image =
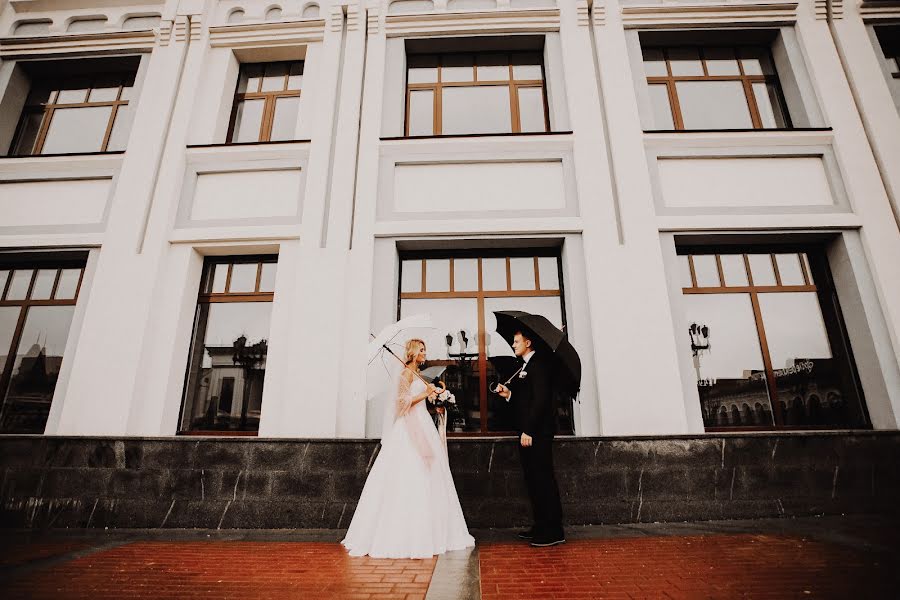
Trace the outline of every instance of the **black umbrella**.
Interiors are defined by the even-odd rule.
[[[566,334],[552,324],[546,317],[519,311],[494,311],[497,323],[496,331],[512,346],[515,334],[521,331],[539,347],[543,346],[555,356],[557,365],[555,371],[557,387],[563,392],[574,396],[580,388],[581,372],[581,361],[577,352],[568,340]]]

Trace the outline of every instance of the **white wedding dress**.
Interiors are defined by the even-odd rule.
[[[411,399],[425,390],[425,384],[416,377],[410,385],[400,376],[394,420],[382,437],[382,447],[369,474],[345,538],[342,543],[353,557],[367,555],[377,558],[430,558],[434,555],[474,546],[474,540],[468,531],[451,474],[445,445],[435,427],[423,401],[410,407]]]

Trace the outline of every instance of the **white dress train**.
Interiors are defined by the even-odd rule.
[[[424,400],[410,407],[411,398],[425,391],[425,384],[416,377],[409,385],[400,376],[395,420],[382,439],[382,447],[370,471],[345,538],[342,543],[353,557],[367,555],[377,558],[430,558],[437,554],[474,546],[474,540],[468,531],[450,470],[445,446],[428,413]]]

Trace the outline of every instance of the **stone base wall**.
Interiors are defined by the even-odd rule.
[[[377,455],[379,444],[371,440],[283,440],[236,438],[103,438],[34,436],[1,436],[0,441],[0,528],[347,528],[367,474]],[[900,513],[900,432],[773,433],[623,438],[557,438],[554,455],[566,522],[571,525],[634,522],[698,520],[851,513]],[[467,521],[471,528],[522,526],[530,519],[515,439],[450,439],[449,448],[451,466]]]

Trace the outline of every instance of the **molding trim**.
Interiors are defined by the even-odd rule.
[[[860,15],[866,22],[879,21],[885,19],[900,19],[900,0],[886,0],[877,2],[871,1],[863,1],[859,6],[858,10]]]
[[[348,32],[358,30],[360,22],[360,8],[357,2],[353,2],[347,5],[347,28]]]
[[[130,51],[151,51],[156,42],[156,34],[154,30],[144,30],[112,33],[108,32],[85,34],[74,34],[48,35],[36,37],[24,37],[20,36],[0,38],[0,58],[28,55],[45,55],[73,52],[87,53],[125,50]]]
[[[794,23],[797,19],[798,1],[764,3],[746,2],[731,4],[689,4],[622,6],[623,25],[628,28],[666,27],[691,26],[707,24],[732,25],[754,24],[758,23],[771,24],[785,24]]]
[[[331,8],[329,19],[329,30],[333,32],[340,32],[343,27],[343,22],[344,16],[342,6],[338,4],[334,4]]]
[[[323,40],[326,23],[324,19],[256,24],[244,24],[210,27],[210,47],[280,46],[296,44],[304,44]]]
[[[500,10],[489,12],[443,13],[430,13],[387,15],[385,22],[385,32],[388,37],[429,34],[488,33],[503,33],[553,31],[560,31],[560,12],[558,8],[536,10]]]
[[[835,19],[843,18],[844,11],[843,4],[843,0],[814,0],[814,10],[816,20],[827,20],[830,12],[830,18]]]
[[[379,22],[380,22],[378,5],[367,8],[366,20],[367,32],[368,35],[375,35],[379,33]]]

